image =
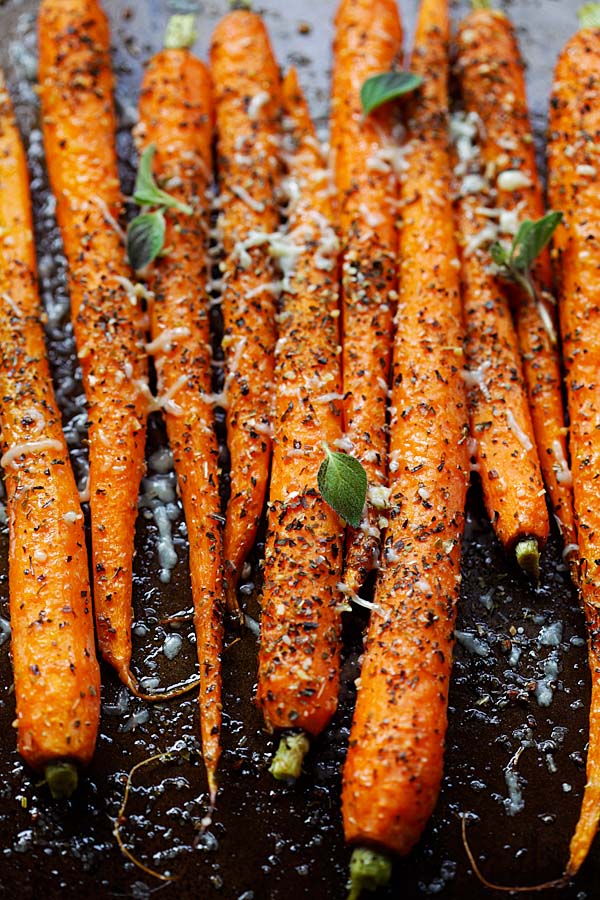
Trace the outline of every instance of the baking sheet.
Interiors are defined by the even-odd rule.
[[[0,646],[0,896],[75,896],[147,898],[157,890],[163,898],[249,899],[344,898],[349,854],[343,843],[339,802],[340,774],[350,722],[364,613],[346,615],[341,708],[327,733],[317,740],[295,787],[278,786],[267,772],[273,745],[252,702],[256,672],[256,636],[230,631],[224,658],[224,747],[218,808],[204,836],[193,827],[206,814],[205,772],[197,759],[199,726],[196,697],[167,705],[149,705],[128,696],[110,669],[103,667],[103,716],[96,757],[76,798],[68,806],[56,806],[15,752],[14,711],[8,641]],[[540,591],[531,590],[506,562],[485,521],[477,484],[471,491],[458,628],[461,632],[451,690],[445,778],[438,808],[416,852],[395,866],[393,885],[377,898],[439,896],[449,900],[493,896],[473,876],[461,842],[459,813],[474,813],[468,836],[486,877],[507,884],[534,883],[560,875],[583,789],[589,686],[582,619],[554,538],[545,556]],[[44,174],[32,77],[35,65],[35,2],[8,0],[0,5],[0,50],[29,152],[36,215],[42,290],[49,314],[48,332],[59,397],[78,476],[85,472],[84,407],[65,306],[64,265]],[[135,569],[135,664],[140,676],[158,676],[166,685],[193,671],[195,655],[192,624],[164,625],[159,620],[190,605],[184,524],[181,511],[173,529],[179,558],[169,585],[160,581],[156,524],[142,513],[138,521]],[[265,14],[281,65],[295,63],[319,126],[326,126],[334,1],[270,0],[258,4]],[[118,141],[125,191],[132,183],[130,128],[143,61],[160,46],[169,10],[167,0],[105,0],[113,28],[121,126]],[[505,7],[519,25],[536,130],[542,136],[552,68],[561,44],[576,27],[575,4],[552,0],[515,0]],[[191,752],[188,760],[140,771],[131,799],[125,836],[144,863],[180,874],[176,883],[162,885],[128,863],[117,849],[110,831],[121,801],[126,773],[136,761],[175,746]],[[574,884],[545,896],[585,900],[599,895],[600,861],[597,847]],[[200,17],[198,50],[204,57],[214,22],[227,10],[227,0],[207,0]],[[7,528],[0,528],[0,615],[7,616]],[[159,417],[151,416],[148,456],[165,444]],[[417,2],[402,3],[408,35],[412,32]],[[246,588],[250,614],[257,615],[251,573]],[[524,747],[512,780],[504,772],[520,747]],[[544,684],[553,696],[550,706],[540,706],[535,693],[544,697]],[[178,645],[181,636],[181,652],[171,661],[162,650]],[[468,4],[454,6],[456,21]]]

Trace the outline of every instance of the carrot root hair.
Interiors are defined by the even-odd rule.
[[[156,754],[141,761],[134,765],[128,774],[122,803],[117,814],[113,830],[113,835],[121,852],[138,868],[150,876],[164,882],[172,882],[178,880],[182,874],[166,875],[147,866],[133,855],[124,843],[121,830],[126,822],[126,809],[131,789],[133,777],[140,769],[155,762],[167,763],[182,758],[182,754],[176,751],[168,751]]]
[[[501,892],[512,893],[539,892],[553,888],[562,888],[568,883],[569,877],[568,873],[564,874],[559,878],[539,884],[527,886],[513,886],[501,885],[488,881],[482,873],[476,861],[468,841],[466,828],[467,822],[467,814],[461,814],[461,832],[463,845],[470,864],[477,879],[488,889]]]
[[[149,702],[163,702],[172,700],[200,687],[200,676],[195,676],[185,682],[174,685],[162,691],[150,693],[146,693],[141,690],[137,680],[131,671],[128,668],[124,673],[120,673],[122,681],[137,698]]]

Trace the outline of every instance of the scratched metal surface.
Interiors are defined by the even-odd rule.
[[[231,635],[224,656],[224,747],[219,804],[209,831],[199,840],[193,825],[207,812],[202,766],[188,761],[141,772],[132,799],[126,836],[145,863],[180,874],[177,883],[161,885],[127,862],[116,847],[110,830],[122,796],[124,775],[136,761],[173,746],[198,750],[198,711],[194,697],[168,706],[152,706],[127,697],[108,668],[103,668],[103,718],[97,754],[78,795],[67,807],[56,806],[15,754],[9,642],[0,646],[0,896],[78,896],[147,898],[158,889],[164,898],[249,899],[343,898],[348,855],[343,843],[339,804],[340,769],[348,733],[364,615],[347,616],[341,708],[330,729],[314,745],[303,776],[293,788],[275,785],[266,770],[273,746],[252,703],[256,666],[256,637]],[[554,539],[545,557],[541,590],[531,591],[505,562],[483,515],[477,484],[471,492],[458,627],[461,631],[451,691],[445,779],[438,808],[416,852],[396,866],[393,885],[378,898],[440,896],[448,900],[493,896],[473,876],[461,843],[458,816],[462,811],[477,814],[468,834],[487,878],[507,884],[535,883],[559,875],[583,790],[589,688],[582,621]],[[37,2],[6,0],[0,4],[0,55],[6,69],[29,152],[45,302],[50,314],[48,333],[58,391],[77,473],[85,470],[82,395],[65,308],[64,265],[44,175],[34,91],[35,43],[32,30]],[[190,607],[184,528],[181,511],[173,529],[179,559],[168,586],[158,579],[157,536],[154,522],[140,515],[135,566],[136,666],[141,676],[159,676],[166,685],[194,669],[192,625],[179,625],[182,650],[172,662],[161,652],[166,638],[173,647],[175,628],[159,622],[167,615]],[[333,0],[262,1],[280,63],[295,63],[320,126],[326,122]],[[131,186],[131,143],[129,133],[143,61],[159,46],[168,13],[167,0],[106,0],[113,27],[120,117],[119,147],[126,191]],[[533,114],[538,135],[542,136],[552,67],[559,48],[575,26],[575,4],[552,0],[515,0],[506,6],[519,25],[526,58]],[[598,896],[600,848],[597,844],[579,878],[559,894],[566,900],[587,900]],[[199,51],[204,56],[214,21],[226,10],[226,0],[206,0],[200,22]],[[7,615],[6,528],[0,528],[0,615]],[[505,769],[521,746],[516,778],[519,790],[510,801]],[[155,414],[150,427],[148,455],[164,444],[164,435]],[[416,1],[402,3],[409,36],[413,29]],[[553,700],[547,707],[536,702],[545,678]],[[310,34],[301,33],[301,22],[310,24]],[[255,601],[249,596],[248,609],[256,615]],[[457,19],[466,3],[454,9]]]

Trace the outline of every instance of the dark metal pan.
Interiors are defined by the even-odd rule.
[[[8,640],[0,648],[0,896],[75,896],[147,898],[156,890],[165,898],[246,899],[344,898],[349,852],[344,848],[340,815],[340,775],[351,717],[364,614],[347,614],[341,708],[328,732],[314,744],[301,779],[291,788],[274,783],[266,768],[274,746],[253,704],[257,640],[251,630],[231,635],[224,656],[224,748],[218,809],[204,835],[193,826],[207,813],[204,772],[195,755],[200,747],[196,696],[168,705],[151,706],[127,696],[110,670],[103,668],[103,718],[96,757],[76,798],[68,806],[57,806],[16,754]],[[556,877],[562,871],[583,788],[589,690],[583,621],[554,537],[545,555],[540,590],[530,588],[504,557],[490,531],[475,482],[470,493],[455,667],[451,691],[445,779],[438,807],[416,852],[396,866],[393,885],[381,898],[439,895],[449,900],[493,896],[472,874],[461,840],[459,813],[477,814],[467,832],[476,857],[490,880],[508,884],[531,884]],[[36,216],[42,290],[49,313],[48,335],[57,385],[76,470],[81,474],[85,457],[84,408],[65,303],[64,263],[45,178],[34,90],[36,1],[7,0],[0,4],[0,49],[29,154]],[[139,517],[135,566],[135,658],[138,674],[172,684],[193,671],[195,654],[192,623],[161,624],[163,617],[190,607],[185,531],[180,509],[173,528],[178,560],[168,585],[160,581],[156,526],[147,506]],[[334,0],[263,0],[264,9],[281,65],[296,64],[319,125],[326,124]],[[120,119],[119,148],[126,191],[131,189],[133,156],[130,129],[143,62],[159,47],[169,10],[167,2],[106,0],[113,27]],[[537,135],[542,140],[552,68],[559,49],[576,26],[575,4],[552,0],[513,0],[506,8],[519,24]],[[191,751],[190,758],[140,771],[130,802],[125,836],[144,863],[181,875],[174,883],[160,883],[127,862],[116,847],[111,828],[123,795],[125,775],[135,762],[174,746]],[[596,847],[575,883],[546,896],[585,900],[599,896],[600,861]],[[213,23],[227,8],[226,0],[206,0],[200,19],[199,52],[205,55]],[[7,616],[7,529],[1,527],[0,615]],[[148,456],[166,443],[160,422],[152,416]],[[416,0],[403,3],[409,35],[415,22]],[[257,569],[246,581],[249,614],[258,615],[251,585]],[[457,18],[467,7],[462,2],[453,10]]]

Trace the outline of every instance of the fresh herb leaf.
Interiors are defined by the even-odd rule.
[[[519,284],[533,299],[537,298],[536,290],[531,271],[534,262],[549,242],[555,230],[560,223],[563,216],[562,212],[551,212],[536,221],[526,220],[521,223],[509,249],[498,242],[493,243],[489,249],[493,260],[499,268],[498,273],[501,277]]]
[[[582,29],[591,29],[600,28],[600,3],[586,3],[579,9],[578,14],[580,25]]]
[[[360,93],[361,102],[364,114],[367,115],[383,104],[415,90],[422,84],[423,80],[421,76],[405,71],[391,71],[370,77],[363,82]]]
[[[514,240],[512,254],[516,261],[517,267],[522,271],[526,271],[531,268],[535,260],[547,245],[562,219],[562,212],[551,212],[535,222],[525,221],[520,226]]]
[[[165,240],[165,218],[162,210],[139,215],[130,222],[127,232],[127,254],[130,265],[135,270],[141,270],[157,257],[163,248]]]
[[[156,149],[155,144],[150,144],[141,155],[133,196],[135,202],[141,206],[156,206],[166,208],[174,208],[185,214],[190,214],[194,211],[189,205],[182,203],[158,187],[152,172],[152,164]]]
[[[192,13],[186,14],[175,14],[171,16],[167,24],[164,41],[164,49],[187,49],[191,48],[197,39],[196,22],[196,15]]]
[[[494,262],[500,267],[508,266],[510,261],[509,251],[500,243],[497,241],[490,246],[490,253]]]
[[[367,475],[362,465],[357,459],[342,452],[332,451],[324,444],[325,457],[319,469],[317,479],[320,492],[327,503],[347,522],[354,527],[359,527],[366,499],[367,489]]]

